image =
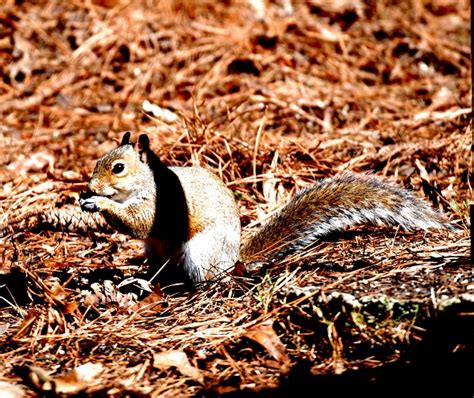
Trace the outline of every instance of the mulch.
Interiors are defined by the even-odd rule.
[[[17,396],[41,394],[126,397],[248,395],[282,396],[301,386],[338,393],[362,386],[367,391],[403,390],[396,377],[429,385],[429,392],[448,382],[460,391],[467,386],[467,358],[472,357],[473,273],[470,263],[470,230],[472,111],[470,2],[445,0],[402,2],[340,1],[193,1],[49,0],[28,2],[7,0],[0,9],[0,184],[0,359],[0,393],[15,389]],[[144,268],[141,242],[109,230],[101,218],[82,214],[77,202],[99,157],[112,148],[125,131],[148,133],[153,148],[167,165],[200,165],[214,170],[232,190],[239,205],[244,234],[250,233],[301,187],[345,171],[375,173],[409,189],[441,211],[462,231],[405,232],[395,228],[357,227],[327,239],[283,261],[246,272],[237,269],[229,282],[211,284],[197,291],[165,296],[157,287],[146,299],[137,301],[133,291],[116,287],[127,278],[137,277]]]

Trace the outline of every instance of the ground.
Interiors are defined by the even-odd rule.
[[[0,9],[0,133],[3,144],[0,148],[0,237],[1,263],[0,286],[0,392],[15,391],[16,396],[46,394],[123,397],[251,395],[285,396],[300,388],[341,394],[363,389],[367,395],[393,393],[435,395],[447,385],[451,396],[472,396],[468,363],[473,353],[474,317],[473,271],[469,261],[470,239],[469,203],[472,194],[470,164],[472,134],[470,2],[454,0],[361,1],[197,1],[51,0],[27,2],[7,0]],[[230,282],[211,284],[198,291],[165,297],[158,289],[142,301],[116,286],[126,277],[139,275],[144,265],[140,241],[109,231],[101,219],[82,214],[76,199],[86,186],[97,159],[114,146],[125,130],[149,134],[153,148],[168,165],[207,166],[223,179],[238,201],[244,233],[251,232],[301,186],[346,171],[377,174],[411,190],[444,214],[460,231],[406,232],[400,229],[360,226],[330,237],[286,260],[250,269],[239,264]]]

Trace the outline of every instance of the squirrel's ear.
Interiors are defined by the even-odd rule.
[[[148,136],[145,134],[141,134],[138,139],[138,141],[139,149],[142,151],[146,151],[148,150],[150,146],[150,142]]]
[[[120,146],[125,145],[126,145],[130,144],[131,132],[127,131],[129,132],[124,133],[124,134],[121,141]]]
[[[138,139],[138,152],[140,159],[143,163],[147,161],[147,154],[150,148],[150,142],[148,136],[145,134],[141,134]]]

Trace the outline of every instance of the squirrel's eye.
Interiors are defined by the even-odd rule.
[[[119,174],[123,171],[125,167],[124,163],[120,163],[122,162],[114,164],[112,168],[112,172],[115,174]]]

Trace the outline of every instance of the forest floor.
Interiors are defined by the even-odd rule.
[[[436,396],[441,387],[449,386],[452,396],[473,396],[472,371],[474,324],[474,275],[470,260],[470,230],[472,114],[470,2],[466,0],[352,1],[255,1],[167,0],[4,1],[0,9],[0,264],[0,396],[73,395],[98,397],[215,396],[288,396],[299,388],[338,395],[362,389],[367,396],[392,394]],[[347,171],[377,174],[409,189],[441,211],[460,231],[405,232],[401,229],[360,226],[331,237],[288,259],[247,273],[236,271],[229,282],[211,284],[198,291],[166,296],[157,289],[143,300],[117,285],[144,268],[141,242],[106,229],[100,219],[87,219],[77,203],[79,193],[85,190],[97,159],[113,147],[126,131],[148,133],[153,148],[167,165],[205,165],[219,175],[233,192],[239,205],[244,235],[255,229],[296,190],[316,180]]]

